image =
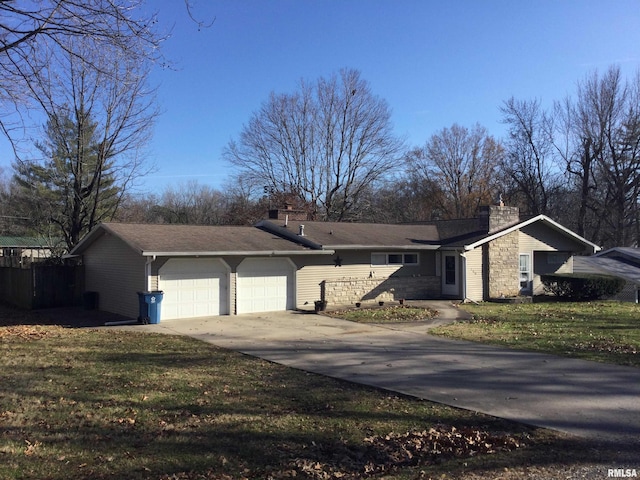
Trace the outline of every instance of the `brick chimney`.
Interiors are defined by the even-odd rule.
[[[505,206],[500,200],[500,204],[496,205],[481,206],[478,211],[478,217],[481,229],[487,231],[488,233],[492,233],[516,224],[520,221],[519,214],[519,208],[515,207]]]
[[[287,221],[304,221],[308,220],[308,214],[303,210],[294,210],[292,205],[286,202],[283,209],[272,209],[268,211],[268,219],[275,220],[281,220],[285,223],[285,227]]]

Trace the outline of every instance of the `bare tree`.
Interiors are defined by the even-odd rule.
[[[488,203],[496,194],[495,183],[496,170],[503,157],[503,148],[495,138],[489,135],[485,128],[477,124],[470,130],[455,123],[451,128],[445,128],[431,137],[422,149],[415,149],[409,160],[412,169],[420,173],[425,178],[434,180],[442,192],[438,208],[441,218],[469,218],[473,216],[480,205]]]
[[[16,183],[13,179],[11,174],[0,166],[0,232],[4,235],[29,235],[28,224],[29,218],[21,216],[16,205]]]
[[[203,225],[218,225],[223,223],[227,208],[227,199],[222,192],[193,180],[174,187],[169,187],[164,190],[155,209],[156,214],[161,217],[164,223],[196,224]]]
[[[47,226],[52,223],[57,226],[68,247],[72,248],[84,234],[99,222],[113,218],[124,194],[136,179],[147,171],[144,165],[143,149],[150,137],[152,125],[158,113],[154,105],[154,91],[147,86],[148,70],[146,65],[124,55],[117,49],[95,49],[95,43],[75,38],[69,41],[63,54],[51,56],[47,66],[34,74],[30,82],[31,94],[47,117],[44,140],[35,144],[44,157],[37,159],[17,159],[14,166],[28,213],[36,219],[34,225]],[[39,220],[37,213],[46,217]]]
[[[294,192],[302,202],[315,205],[319,217],[330,220],[345,221],[356,214],[361,197],[371,185],[378,181],[397,164],[402,150],[402,142],[393,135],[390,119],[390,110],[386,102],[373,94],[368,84],[356,70],[344,69],[328,79],[321,78],[313,84],[301,82],[299,90],[292,94],[273,94],[242,130],[239,140],[230,142],[225,152],[226,159],[237,168],[242,175],[255,181],[257,185],[266,185],[280,192]]]
[[[367,209],[363,211],[359,220],[374,223],[410,223],[428,221],[442,218],[440,207],[442,203],[442,191],[435,178],[427,178],[409,168],[402,175],[398,175],[385,181],[382,185],[378,185],[367,193]]]
[[[114,221],[129,223],[163,223],[162,215],[157,211],[157,207],[160,203],[159,196],[153,193],[137,194],[130,192],[124,194],[121,200],[120,205],[114,217]]]
[[[552,134],[553,128],[552,119],[542,108],[538,100],[528,101],[519,101],[512,97],[500,108],[503,115],[503,121],[508,127],[508,137],[505,143],[506,154],[501,166],[501,170],[503,174],[513,186],[510,193],[512,197],[523,196],[523,206],[530,214],[549,214],[552,208],[552,198],[555,190],[560,187],[562,182],[561,173],[557,166]]]
[[[579,196],[579,206],[576,213],[578,234],[586,235],[607,246],[638,244],[638,196],[640,192],[640,153],[638,149],[640,141],[640,76],[636,75],[632,81],[624,81],[619,68],[614,66],[601,75],[596,70],[579,82],[575,100],[568,98],[556,106],[557,115],[561,122],[564,140],[557,148],[565,162],[567,171],[572,178]]]
[[[68,55],[77,57],[76,62],[81,60],[85,68],[98,70],[103,67],[92,58],[84,56],[85,51],[72,48],[77,41],[92,45],[94,52],[104,51],[122,58],[127,58],[133,63],[142,64],[160,59],[159,47],[163,39],[154,31],[156,24],[155,14],[144,14],[141,0],[28,0],[24,1],[0,1],[0,74],[3,80],[3,87],[0,91],[0,129],[13,141],[12,129],[22,126],[21,115],[24,107],[29,104],[35,89],[33,83],[41,81],[38,73],[47,68],[55,56]]]

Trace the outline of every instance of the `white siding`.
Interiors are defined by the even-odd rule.
[[[466,298],[475,301],[480,301],[484,300],[484,285],[483,262],[483,258],[482,247],[479,247],[466,253]]]
[[[131,318],[137,318],[139,309],[137,292],[146,290],[145,265],[145,259],[129,248],[124,242],[113,236],[106,234],[97,239],[91,247],[84,253],[83,258],[85,269],[85,290],[90,291],[96,291],[99,295],[99,309],[122,315]]]

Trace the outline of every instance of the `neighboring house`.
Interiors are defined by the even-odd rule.
[[[613,298],[622,301],[639,303],[640,279],[640,248],[622,247],[617,247],[599,253],[593,256],[585,257],[576,257],[574,263],[574,272],[579,273],[588,273],[603,274],[615,276],[625,280],[625,285],[620,293]]]
[[[50,242],[42,238],[23,236],[0,236],[0,257],[10,257],[14,259],[27,259],[31,261],[50,257],[52,252]]]
[[[70,254],[82,256],[86,274],[86,290],[99,292],[99,309],[135,317],[138,311],[137,291],[158,289],[164,292],[161,319],[281,310],[313,306],[315,301],[323,300],[332,305],[348,305],[356,302],[442,298],[480,300],[541,292],[540,273],[573,272],[573,255],[591,255],[599,250],[597,246],[543,215],[521,220],[515,207],[491,206],[481,209],[478,218],[407,225],[313,222],[297,220],[290,210],[275,212],[254,227],[101,224],[86,236]]]

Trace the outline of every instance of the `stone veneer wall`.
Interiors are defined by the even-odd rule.
[[[491,233],[495,232],[501,229],[515,224],[519,222],[519,209],[520,208],[500,205],[493,205],[489,206],[482,206],[479,208],[478,215],[481,227]]]
[[[489,298],[498,298],[502,296],[509,297],[518,295],[520,290],[519,281],[519,236],[518,231],[515,231],[491,241],[488,246],[488,290]]]
[[[390,301],[402,299],[421,299],[438,298],[440,294],[440,277],[430,276],[403,277],[398,276],[391,277],[361,278],[347,278],[323,281],[322,285],[323,299],[330,305],[347,305],[359,302],[365,302]]]

